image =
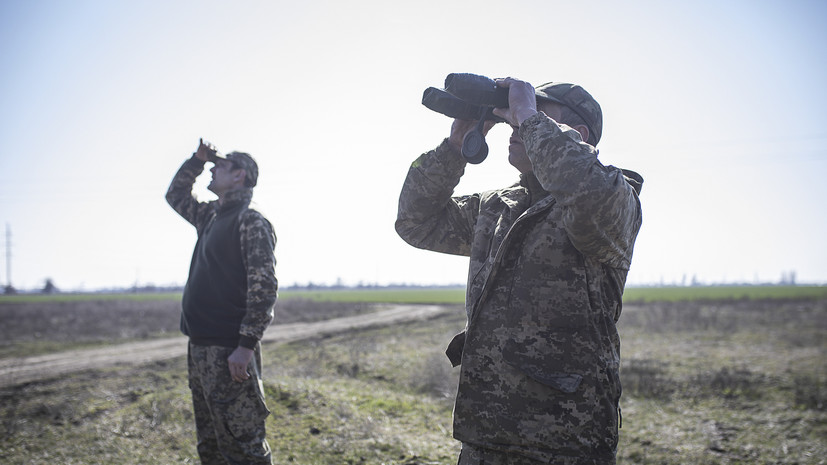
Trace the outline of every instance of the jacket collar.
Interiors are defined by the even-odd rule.
[[[251,188],[244,188],[231,191],[225,193],[221,201],[218,205],[217,209],[219,212],[224,211],[242,204],[246,205],[251,202],[253,191]]]
[[[529,205],[532,206],[550,195],[541,185],[539,181],[536,177],[533,172],[520,175],[520,185],[526,189],[528,193]]]

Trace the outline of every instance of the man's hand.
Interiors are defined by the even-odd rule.
[[[195,153],[195,157],[205,162],[210,161],[215,158],[217,151],[215,147],[211,144],[209,142],[205,143],[202,139],[199,139],[199,147]]]
[[[230,374],[233,380],[237,382],[242,382],[249,379],[250,375],[247,371],[247,368],[254,355],[254,351],[244,347],[238,346],[231,354],[228,359]]]
[[[475,128],[478,123],[478,121],[455,119],[452,124],[451,131],[449,138],[449,144],[457,153],[461,153],[461,148],[466,134]],[[483,135],[485,136],[496,123],[493,121],[486,121],[483,128]]]
[[[496,84],[500,87],[504,87],[509,89],[509,108],[497,108],[492,113],[506,120],[510,125],[519,127],[523,121],[537,113],[535,89],[530,83],[509,77],[502,79],[495,79]]]

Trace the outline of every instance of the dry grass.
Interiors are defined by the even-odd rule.
[[[142,339],[179,335],[180,301],[177,296],[169,299],[133,300],[52,300],[25,302],[7,302],[0,305],[0,357],[32,355],[86,346],[98,345]],[[279,301],[275,310],[274,323],[310,322],[373,311],[374,307],[365,303],[316,302],[306,299],[294,298]]]
[[[782,301],[733,301],[635,305],[625,308],[620,327],[624,354],[622,367],[624,427],[621,431],[620,463],[759,464],[824,464],[827,451],[827,372],[824,361],[827,354],[827,301],[786,300]]]
[[[821,300],[726,301],[627,304],[620,324],[623,352],[623,423],[618,464],[827,464],[827,301]],[[265,345],[265,385],[272,414],[267,424],[276,463],[311,464],[454,464],[457,444],[451,437],[451,408],[458,375],[443,355],[444,346],[464,323],[464,312],[457,306],[452,313],[429,321],[390,326],[283,345]],[[0,464],[87,463],[194,463],[194,438],[183,359],[133,368],[116,368],[0,390]],[[316,307],[319,303],[304,303],[281,318],[316,318],[326,312],[364,312],[368,307]]]

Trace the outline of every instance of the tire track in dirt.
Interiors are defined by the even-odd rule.
[[[120,365],[137,365],[186,355],[187,338],[182,336],[120,344],[90,349],[75,350],[29,357],[9,358],[0,360],[0,388],[8,387],[51,378],[78,371],[98,369]],[[371,313],[307,323],[298,323],[269,326],[261,342],[266,343],[277,342],[281,343],[395,323],[426,319],[437,316],[447,310],[447,307],[438,305],[394,305],[387,309]]]

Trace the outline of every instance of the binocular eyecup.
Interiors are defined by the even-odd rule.
[[[422,104],[432,110],[452,118],[479,122],[474,130],[470,131],[463,140],[462,155],[469,163],[478,164],[484,161],[488,153],[488,148],[482,131],[485,121],[504,122],[502,118],[493,115],[492,110],[496,108],[503,108],[508,107],[508,89],[497,86],[493,80],[484,76],[465,73],[452,73],[446,77],[444,90],[430,87],[423,92]]]

